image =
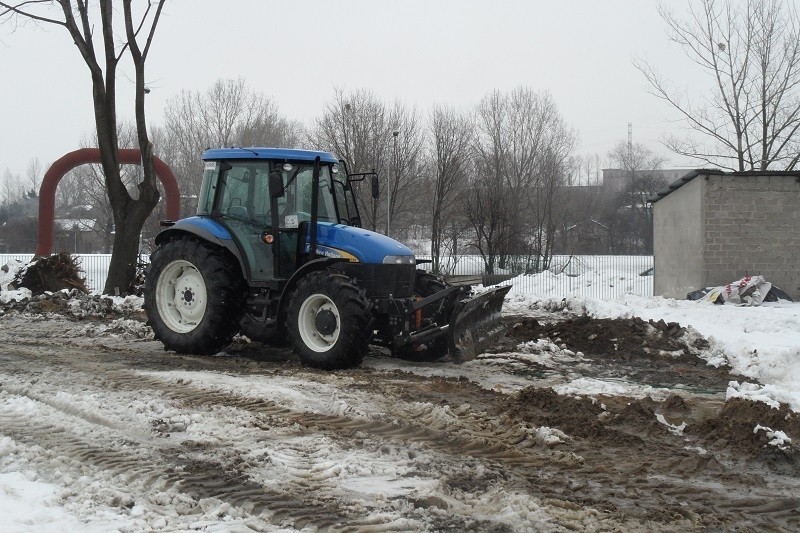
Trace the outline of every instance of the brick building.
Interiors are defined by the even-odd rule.
[[[800,191],[800,172],[760,172],[728,173],[717,170],[696,170],[688,173],[652,198],[654,223],[654,294],[683,299],[689,291],[702,287],[723,285],[747,275],[761,275],[782,289],[794,299],[800,299]]]

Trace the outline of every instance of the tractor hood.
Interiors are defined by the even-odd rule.
[[[319,222],[317,228],[317,253],[331,257],[344,257],[353,256],[361,263],[375,264],[390,263],[414,264],[414,252],[406,246],[384,235],[361,228],[325,222]]]

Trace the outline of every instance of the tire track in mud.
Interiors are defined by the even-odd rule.
[[[462,464],[469,459],[489,462],[486,468],[497,472],[494,476],[497,481],[509,476],[500,471],[513,472],[512,485],[525,486],[515,478],[520,475],[519,469],[524,468],[526,477],[534,476],[541,467],[555,463],[574,464],[580,460],[572,454],[541,448],[535,456],[528,450],[517,450],[516,446],[528,437],[527,433],[496,427],[485,427],[480,423],[466,434],[454,435],[456,431],[465,432],[464,427],[475,423],[475,417],[468,417],[467,424],[458,416],[453,416],[454,423],[435,429],[426,426],[443,426],[436,416],[421,416],[412,423],[392,418],[391,422],[295,411],[269,401],[236,396],[230,393],[204,389],[177,388],[169,382],[135,373],[125,368],[111,368],[117,364],[106,364],[103,372],[87,372],[80,368],[87,362],[72,362],[68,354],[43,354],[38,348],[27,355],[33,358],[53,359],[53,363],[83,384],[92,383],[99,389],[127,390],[148,396],[147,389],[156,395],[183,404],[191,409],[227,406],[257,414],[266,422],[265,428],[299,426],[304,433],[322,433],[335,439],[348,441],[370,439],[375,442],[398,442],[402,445],[421,443],[429,449],[442,453],[447,461]],[[305,482],[309,475],[298,471],[298,476]],[[554,491],[549,497],[555,498],[559,495]],[[475,523],[467,518],[463,524]],[[475,490],[475,487],[464,487],[465,490]],[[406,411],[399,416],[410,416]]]
[[[532,455],[526,448],[539,446],[537,442],[530,442],[531,434],[520,427],[502,428],[495,423],[486,424],[487,418],[453,413],[451,426],[443,425],[440,418],[430,412],[415,413],[415,421],[405,420],[403,414],[392,413],[381,419],[354,418],[347,416],[297,411],[268,400],[244,397],[201,387],[178,387],[166,380],[153,378],[125,368],[109,369],[100,376],[74,367],[70,373],[79,372],[91,381],[100,377],[106,386],[133,391],[152,390],[162,397],[192,407],[204,407],[225,406],[265,416],[272,420],[281,419],[284,426],[297,425],[336,437],[352,437],[359,434],[411,443],[424,443],[433,450],[450,455],[468,455],[476,459],[500,462],[509,466],[539,468],[556,462],[570,467],[581,462],[579,457],[541,447],[537,448],[538,455]],[[39,358],[41,349],[29,351],[26,355]],[[69,361],[61,357],[61,365],[75,366]]]
[[[570,451],[553,450],[529,441],[531,436],[518,424],[503,428],[492,416],[453,408],[444,422],[440,413],[413,407],[391,385],[401,381],[395,373],[377,372],[357,377],[370,383],[358,388],[376,398],[388,393],[391,399],[383,403],[391,408],[382,420],[302,411],[281,406],[274,402],[216,390],[207,386],[185,385],[138,373],[139,369],[235,372],[238,365],[246,364],[241,377],[291,374],[301,379],[323,381],[319,375],[297,367],[258,363],[248,359],[184,357],[149,350],[150,346],[103,346],[93,350],[77,342],[67,352],[31,337],[30,349],[17,344],[13,352],[60,368],[101,390],[123,390],[159,396],[190,409],[224,406],[255,414],[263,430],[294,426],[346,442],[362,442],[364,438],[411,444],[418,443],[452,458],[466,457],[486,462],[489,469],[506,472],[505,485],[521,487],[533,497],[568,502],[604,510],[628,526],[651,519],[656,529],[668,524],[670,528],[728,528],[742,520],[750,527],[797,529],[800,524],[795,498],[787,497],[785,486],[770,498],[769,486],[756,487],[751,497],[745,497],[746,483],[733,484],[731,491],[719,485],[739,474],[731,467],[699,464],[709,460],[697,460],[696,473],[684,478],[681,463],[695,461],[693,454],[679,449],[684,445],[666,433],[661,438],[643,433],[643,447],[630,449],[612,446],[607,450],[592,450],[598,444],[578,439],[562,447]],[[309,473],[295,467],[315,458],[296,450],[275,458],[298,475],[292,477],[301,493],[326,484],[330,472]],[[671,454],[677,472],[670,473],[671,466],[662,464],[650,465],[653,456]],[[426,379],[418,376],[402,376],[420,386]],[[31,373],[41,376],[42,368],[30,368]],[[235,481],[240,474],[230,474],[226,479]],[[702,490],[693,489],[696,484],[705,485]],[[210,462],[222,469],[226,464]]]
[[[185,449],[161,445],[154,449],[152,439],[132,440],[130,434],[120,434],[104,424],[98,424],[74,414],[71,409],[62,411],[51,404],[44,404],[47,408],[77,418],[89,429],[89,438],[73,434],[68,427],[62,427],[50,421],[41,422],[36,418],[24,418],[0,414],[0,433],[27,447],[37,446],[47,451],[49,462],[56,462],[76,477],[89,475],[95,478],[103,478],[118,491],[133,490],[130,496],[135,500],[151,496],[155,493],[180,493],[188,495],[197,502],[206,498],[212,498],[225,502],[256,519],[267,524],[286,525],[300,529],[309,526],[328,531],[367,530],[371,527],[383,532],[408,529],[409,521],[394,525],[391,520],[377,520],[347,511],[337,499],[318,494],[312,499],[298,497],[295,491],[283,491],[273,490],[252,481],[247,474],[237,470],[235,465],[191,458]],[[149,447],[137,453],[128,449],[132,446]],[[322,480],[325,476],[311,476],[310,480]],[[127,446],[113,447],[118,442],[124,442]],[[102,446],[98,441],[108,442],[110,446]],[[90,475],[86,469],[94,470]]]
[[[443,437],[441,433],[419,427],[411,428],[398,425],[387,425],[381,421],[355,420],[334,416],[299,413],[263,400],[232,397],[228,394],[200,391],[164,394],[174,400],[181,400],[194,409],[199,406],[212,407],[223,403],[250,411],[259,412],[268,416],[272,423],[277,416],[283,418],[283,425],[298,425],[315,431],[327,433],[336,438],[343,438],[344,428],[355,438],[363,434],[380,441],[380,437],[401,442],[426,442],[432,439],[436,442]],[[567,504],[559,487],[553,487],[548,483],[541,487],[526,486],[513,478],[520,477],[536,479],[538,471],[548,466],[552,469],[553,457],[529,457],[527,461],[508,460],[520,457],[520,453],[499,456],[495,448],[481,449],[481,442],[473,442],[471,450],[465,448],[464,439],[451,439],[450,443],[443,441],[431,448],[445,453],[451,457],[463,457],[463,453],[502,462],[491,469],[501,471],[513,479],[503,482],[510,487],[516,486],[531,493]],[[123,382],[133,390],[140,391],[145,384],[151,386],[163,386],[164,382],[141,376],[130,377],[123,372],[112,381],[118,385]],[[312,475],[298,470],[294,479],[296,486],[292,493],[303,493],[309,490],[318,491],[321,487],[308,480]],[[284,459],[290,467],[307,462],[308,456],[305,451],[299,451],[292,457],[285,453],[276,457],[277,460]],[[584,506],[602,503],[591,498],[583,497]],[[235,495],[215,494],[219,498],[235,498]],[[219,481],[216,477],[207,482],[217,487]],[[317,481],[323,481],[331,476],[324,474]],[[208,489],[206,485],[201,483],[201,489]],[[269,424],[265,429],[270,429],[275,424]],[[573,455],[572,461],[578,463]],[[225,480],[229,483],[237,481]]]

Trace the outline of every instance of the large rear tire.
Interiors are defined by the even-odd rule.
[[[372,307],[362,291],[343,274],[328,269],[310,273],[298,282],[289,302],[287,310],[287,328],[293,349],[304,365],[327,370],[350,368],[359,365],[368,351],[372,335]]]
[[[191,238],[176,238],[162,245],[152,254],[146,277],[144,308],[156,339],[160,340],[168,350],[173,350],[179,353],[214,354],[227,347],[238,330],[243,308],[244,284],[238,267],[225,254],[224,250]]]
[[[398,358],[414,362],[435,362],[449,353],[446,337],[442,336],[427,343],[414,347],[404,347],[393,351],[393,355]],[[414,294],[418,298],[427,297],[448,287],[447,283],[437,276],[422,270],[416,270]],[[436,314],[443,314],[438,308],[443,303],[435,302],[422,308],[422,321]],[[452,313],[452,308],[444,310],[444,314],[448,316]]]

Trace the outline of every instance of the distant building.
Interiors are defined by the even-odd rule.
[[[602,169],[602,181],[601,186],[605,191],[616,192],[622,191],[625,187],[627,182],[630,178],[631,172],[624,169]],[[692,169],[681,168],[670,168],[668,169],[642,170],[633,171],[633,176],[640,177],[650,176],[656,178],[660,178],[667,183],[671,183],[679,179]]]
[[[650,206],[646,200],[665,185],[674,181],[687,173],[687,169],[671,168],[631,172],[624,169],[602,169],[602,179],[598,185],[563,186],[562,206],[570,215],[555,244],[556,253],[581,255],[596,254],[652,254],[652,220]],[[630,179],[634,178],[639,189],[629,187]]]

